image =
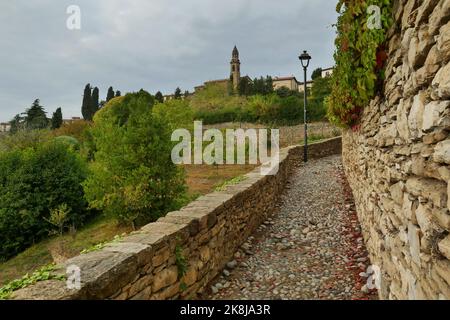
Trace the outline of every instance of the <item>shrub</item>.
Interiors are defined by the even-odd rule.
[[[171,150],[174,145],[171,141],[171,131],[165,116],[151,113],[154,99],[143,91],[111,100],[94,118],[95,125],[92,132],[96,149],[95,160],[91,168],[92,174],[84,185],[86,196],[92,208],[102,209],[105,213],[116,217],[120,222],[130,224],[134,226],[155,220],[169,211],[178,208],[178,199],[184,194],[185,188],[182,172],[171,162]]]
[[[49,222],[51,211],[58,208],[65,203],[70,211],[68,215],[68,221],[75,226],[81,224],[86,214],[81,183],[85,180],[87,171],[84,163],[77,154],[70,150],[63,144],[56,142],[48,142],[34,148],[18,149],[0,154],[0,259],[7,259],[37,241],[47,236],[52,227]]]
[[[13,134],[7,135],[0,138],[0,151],[6,152],[19,149],[20,150],[28,148],[36,148],[45,142],[49,141],[51,138],[49,130],[44,129],[42,130],[20,130]]]
[[[188,129],[192,127],[194,119],[192,110],[187,100],[173,99],[174,100],[169,100],[163,103],[159,103],[154,106],[152,110],[153,114],[157,116],[161,117],[167,120],[172,130],[179,128],[184,128]]]
[[[63,144],[68,148],[78,151],[80,149],[80,145],[79,141],[75,138],[70,136],[59,136],[55,138],[56,143],[57,142]]]
[[[56,137],[63,136],[68,136],[73,137],[79,141],[81,143],[83,143],[86,139],[87,138],[86,133],[88,130],[92,125],[92,123],[88,121],[82,120],[79,120],[63,124],[60,128],[53,130],[52,134]]]

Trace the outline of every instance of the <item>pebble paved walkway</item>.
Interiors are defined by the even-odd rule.
[[[345,179],[340,156],[337,155],[316,160],[312,160],[305,165],[301,165],[292,176],[274,215],[263,224],[235,255],[234,260],[229,262],[221,275],[213,280],[203,298],[206,299],[223,299],[227,300],[252,299],[376,299],[376,293],[365,288],[366,280],[361,273],[370,265],[365,249],[350,190]]]

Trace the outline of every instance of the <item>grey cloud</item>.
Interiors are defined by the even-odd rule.
[[[231,48],[236,44],[241,52],[242,72],[253,77],[267,74],[277,76],[292,74],[302,78],[297,54],[304,49],[308,49],[313,57],[311,69],[332,66],[335,31],[330,25],[336,21],[335,2],[328,0],[287,0],[283,1],[239,0],[224,1],[198,0],[185,1],[179,0],[100,0],[94,1],[80,0],[64,1],[36,0],[32,1],[17,0],[8,2],[4,1],[0,4],[0,121],[7,121],[30,105],[38,97],[50,115],[58,106],[63,108],[64,117],[79,116],[83,87],[88,82],[100,88],[102,98],[110,85],[124,92],[145,89],[153,93],[159,90],[170,94],[177,86],[189,90],[207,80],[228,77]],[[82,31],[69,31],[66,27],[66,8],[72,4],[80,5],[82,15]]]

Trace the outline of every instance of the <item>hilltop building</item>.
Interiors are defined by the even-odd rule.
[[[0,123],[0,133],[9,132],[11,128],[11,124],[9,123]]]
[[[332,75],[334,68],[332,67],[324,69],[323,68],[321,74],[322,78],[324,78]]]
[[[240,81],[244,78],[246,78],[250,81],[252,81],[248,75],[241,77],[240,67],[241,63],[239,57],[239,51],[235,45],[232,54],[232,58],[230,62],[230,77],[225,79],[220,79],[207,81],[202,85],[197,86],[194,88],[196,92],[203,89],[209,84],[217,84],[227,86],[230,81],[234,90],[237,91],[239,86]]]
[[[82,120],[82,118],[80,117],[73,117],[70,119],[63,119],[63,124],[70,124],[74,122]]]
[[[252,79],[247,75],[241,78],[241,62],[239,56],[239,51],[235,45],[232,52],[232,58],[230,64],[231,69],[230,72],[230,77],[227,79],[221,79],[208,81],[201,85],[197,86],[194,88],[196,92],[205,88],[206,85],[214,83],[226,86],[230,83],[235,91],[237,91],[239,86],[240,81],[244,78],[247,78],[250,82]],[[298,81],[295,76],[291,75],[291,76],[276,77],[272,77],[274,91],[284,86],[290,90],[297,91],[303,93],[304,89],[304,83]],[[331,76],[334,68],[330,67],[322,70],[321,77],[326,77]],[[314,81],[307,81],[307,88],[311,89]],[[169,98],[172,96],[166,96]]]

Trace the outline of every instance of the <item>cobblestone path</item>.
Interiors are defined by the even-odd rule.
[[[361,274],[370,264],[364,245],[351,194],[344,175],[340,155],[313,160],[300,166],[291,177],[278,206],[277,212],[260,227],[239,250],[220,275],[210,285],[203,299],[224,299],[228,300],[249,299],[376,299],[376,293],[368,290],[365,284],[367,280]]]

